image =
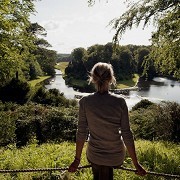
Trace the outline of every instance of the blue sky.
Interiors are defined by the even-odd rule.
[[[118,17],[127,10],[127,4],[123,4],[123,0],[96,0],[96,4],[92,7],[88,7],[87,0],[43,0],[35,2],[35,6],[37,13],[31,16],[31,22],[37,22],[46,29],[47,33],[47,37],[45,39],[52,45],[51,49],[55,50],[59,53],[70,53],[74,48],[81,47],[87,48],[95,44],[105,44],[112,41],[113,36],[115,32],[108,24],[112,19]],[[126,32],[122,37],[120,41],[121,45],[133,44],[140,45],[149,45],[150,43],[149,39],[150,39],[153,28],[152,26],[149,26],[143,30],[142,27],[136,28]]]

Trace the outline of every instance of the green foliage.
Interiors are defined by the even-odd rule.
[[[21,71],[23,66],[23,62],[25,58],[25,57],[29,56],[28,46],[33,48],[31,35],[26,33],[26,29],[29,25],[30,24],[29,19],[30,14],[34,12],[34,5],[32,1],[22,1],[18,0],[15,2],[11,2],[10,0],[6,0],[0,3],[0,29],[1,33],[0,38],[0,80],[0,85],[3,85],[12,78],[17,70]]]
[[[132,127],[132,129],[134,133],[136,138],[139,138],[151,140],[164,140],[169,141],[180,142],[180,127],[179,129],[180,123],[179,117],[180,115],[180,106],[178,103],[172,102],[163,102],[159,104],[155,105],[157,104],[151,105],[148,101],[145,101],[138,103],[133,109],[130,114],[130,119]]]
[[[161,139],[168,140],[176,142],[180,142],[180,106],[178,103],[172,102],[165,102],[157,106],[155,118],[156,122],[156,126],[155,126],[158,139]]]
[[[45,29],[36,23],[31,23],[29,20],[30,15],[35,12],[34,5],[34,0],[28,0],[24,1],[18,0],[12,2],[11,0],[3,0],[0,4],[0,30],[1,34],[0,35],[0,86],[3,86],[10,81],[15,75],[18,72],[21,79],[31,80],[36,78],[44,73],[48,75],[55,75],[54,67],[56,59],[56,52],[51,50],[45,49],[51,45],[45,40],[39,37],[46,35]]]
[[[74,141],[77,127],[77,108],[76,104],[72,104],[73,106],[63,107],[65,106],[58,107],[46,106],[34,104],[33,103],[22,105],[18,105],[10,103],[5,103],[4,105],[1,101],[0,106],[0,131],[1,129],[0,138],[0,146],[6,145],[10,143],[16,143],[17,147],[23,146],[30,142],[35,136],[39,144],[50,141],[59,142],[68,140],[70,141]],[[54,94],[56,93],[58,92],[54,92]]]
[[[57,54],[57,58],[56,63],[66,62],[70,62],[71,61],[71,57],[70,54]]]
[[[153,33],[152,40],[152,50],[150,54],[150,61],[153,59],[160,73],[167,75],[173,76],[178,79],[180,79],[180,71],[179,48],[179,31],[180,27],[179,18],[179,2],[176,0],[170,0],[166,1],[160,0],[156,0],[152,1],[148,0],[140,1],[129,3],[128,10],[119,17],[112,20],[110,23],[116,31],[113,39],[115,44],[116,45],[121,37],[126,31],[126,30],[130,29],[134,26],[138,26],[143,23],[144,27],[153,22],[157,27],[157,31]],[[95,1],[89,1],[90,4],[93,4]]]
[[[61,168],[68,167],[74,158],[75,147],[75,143],[64,142],[57,144],[45,144],[38,146],[34,140],[34,144],[31,144],[21,149],[17,149],[13,146],[8,146],[0,149],[0,165],[0,169],[18,169],[41,168]],[[141,164],[149,171],[153,171],[161,173],[175,174],[179,174],[179,168],[180,160],[179,156],[180,150],[179,145],[165,142],[136,141],[137,156]],[[70,173],[62,171],[48,172],[14,173],[0,174],[0,179],[11,179],[15,178],[21,180],[28,179],[26,180],[35,179],[68,179],[85,180],[92,179],[92,173],[91,168],[81,170],[75,173]],[[114,170],[115,177],[113,178],[116,180],[122,179],[125,180],[150,180],[154,179],[158,180],[162,180],[164,178],[155,176],[149,175],[142,177],[136,175],[132,172],[121,170]],[[86,148],[86,143],[82,154],[81,165],[87,165],[88,163],[85,150]],[[123,165],[126,167],[133,168],[130,158],[127,156],[125,160]]]
[[[55,51],[46,49],[47,48],[38,47],[36,51],[34,51],[34,53],[36,56],[37,60],[45,74],[48,75],[52,76],[56,74],[55,73],[54,67],[56,62],[57,56],[57,55]]]
[[[0,88],[0,99],[3,101],[9,101],[18,103],[22,104],[27,102],[28,99],[30,94],[29,95],[30,91],[30,87],[28,83],[20,80],[18,79],[13,78],[9,83],[4,86]]]
[[[179,50],[180,36],[179,38],[180,30],[180,21],[179,17],[180,11],[177,4],[177,7],[174,7],[171,12],[170,12],[163,18],[158,21],[158,31],[153,34],[152,39],[153,47],[151,55],[155,60],[156,58],[155,64],[158,70],[164,75],[168,76],[172,76],[178,79],[180,79],[180,55]]]
[[[87,57],[87,53],[85,49],[83,48],[76,48],[76,50],[75,48],[71,54],[72,60],[69,64],[67,68],[65,69],[65,73],[70,76],[72,76],[77,79],[87,79],[87,72],[86,68],[85,63]]]
[[[76,48],[71,54],[72,60],[68,65],[68,66],[65,70],[65,74],[67,75],[67,79],[73,78],[76,79],[87,80],[88,78],[88,74],[94,65],[94,64],[98,62],[102,62],[111,63],[113,67],[117,80],[122,80],[127,79],[125,80],[132,78],[134,73],[135,73],[137,68],[136,69],[135,57],[132,51],[126,46],[120,46],[116,49],[116,53],[113,53],[113,47],[112,43],[108,43],[105,45],[99,45],[97,44],[92,46],[87,49],[87,51],[83,48]]]
[[[137,71],[140,76],[143,77],[150,79],[150,80],[154,78],[156,74],[155,66],[154,65],[153,61],[150,56],[151,50],[149,47],[141,47],[137,49],[135,53],[135,57],[137,64]]]
[[[11,112],[12,111],[0,111],[0,146],[5,146],[11,143],[15,142],[15,137],[16,139],[15,133],[14,133],[16,128],[15,124],[16,114]]]
[[[59,90],[55,89],[46,90],[44,87],[40,86],[41,87],[37,87],[36,91],[33,96],[32,99],[32,101],[38,103],[46,105],[59,106],[63,106],[67,107],[76,105],[77,104],[75,100],[66,99],[63,93],[60,93]]]
[[[155,103],[153,103],[150,101],[146,99],[145,99],[143,100],[142,100],[139,102],[134,106],[132,108],[133,111],[137,110],[141,108],[145,108],[145,109],[154,104]]]

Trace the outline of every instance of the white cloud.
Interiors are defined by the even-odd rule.
[[[55,30],[59,28],[59,23],[57,21],[49,20],[51,21],[43,22],[42,23],[43,27],[48,31]]]

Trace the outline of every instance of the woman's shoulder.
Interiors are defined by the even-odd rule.
[[[124,96],[117,94],[111,93],[109,94],[110,98],[109,100],[113,102],[115,104],[121,105],[122,107],[126,106],[126,101],[124,97]]]
[[[84,102],[88,99],[90,99],[94,97],[95,93],[93,93],[82,97],[79,102]]]
[[[121,101],[125,101],[125,100],[124,96],[119,94],[109,93],[110,97],[115,98],[113,99],[117,99]]]

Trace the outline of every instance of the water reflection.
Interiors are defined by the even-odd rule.
[[[161,77],[157,77],[152,80],[154,81],[145,81],[141,79],[139,81],[138,86],[140,90],[138,91],[130,91],[128,95],[127,96],[123,96],[126,100],[129,109],[130,109],[137,103],[143,99],[148,99],[153,102],[159,102],[163,100],[170,101],[174,101],[180,103],[180,82],[175,81],[165,78]],[[60,92],[63,92],[66,98],[72,99],[77,95],[85,96],[89,94],[87,93],[83,93],[76,91],[71,87],[69,87],[65,84],[65,80],[62,78],[61,71],[57,70],[56,69],[56,74],[55,78],[51,79],[49,84],[44,86],[48,89],[50,89],[54,88],[59,89]]]
[[[130,96],[133,95],[137,95],[142,97],[146,97],[149,99],[156,99],[170,101],[174,101],[180,103],[180,82],[176,81],[161,77],[157,77],[150,81],[145,81],[141,79],[140,80],[138,84],[140,91],[136,91],[130,92]]]

